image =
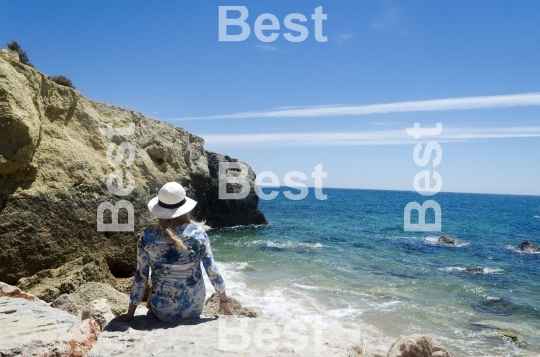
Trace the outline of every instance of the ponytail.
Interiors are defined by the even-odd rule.
[[[184,243],[181,239],[177,234],[175,228],[185,223],[191,223],[196,225],[206,230],[211,229],[211,227],[202,222],[193,221],[190,216],[189,212],[177,217],[170,219],[158,219],[158,223],[159,225],[167,235],[177,249],[182,250],[188,250]]]

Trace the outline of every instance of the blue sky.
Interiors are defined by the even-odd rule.
[[[415,140],[407,137],[404,129],[417,122],[426,127],[442,122],[443,134],[433,139],[441,145],[444,159],[436,169],[443,178],[442,191],[523,194],[540,195],[540,45],[540,1],[472,1],[280,1],[239,1],[79,2],[65,1],[47,2],[1,1],[0,37],[5,43],[15,39],[25,49],[36,68],[48,75],[66,75],[86,97],[128,108],[182,127],[207,139],[206,148],[247,161],[256,172],[273,171],[282,179],[287,171],[302,171],[309,177],[315,166],[321,163],[328,176],[324,183],[326,187],[413,190],[413,176],[423,169],[415,164],[412,156]],[[251,37],[241,42],[220,42],[218,38],[218,7],[246,6],[249,12],[247,22],[252,29]],[[329,18],[322,23],[327,42],[316,42],[311,19],[305,23],[310,34],[304,42],[292,43],[284,39],[283,19],[290,13],[301,13],[309,19],[318,5]],[[254,35],[253,27],[256,17],[269,12],[279,19],[282,29],[276,42],[262,42]],[[433,101],[460,98],[450,101]]]

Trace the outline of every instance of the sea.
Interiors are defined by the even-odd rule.
[[[515,247],[526,239],[540,244],[540,196],[528,196],[454,193],[440,193],[427,198],[415,192],[347,189],[324,189],[327,199],[318,201],[312,188],[305,199],[296,201],[286,198],[283,192],[291,189],[283,186],[274,200],[260,200],[259,205],[270,224],[263,226],[243,226],[209,231],[213,254],[226,280],[228,294],[248,306],[256,307],[264,316],[280,322],[321,323],[355,329],[361,332],[363,351],[384,355],[399,335],[422,334],[428,333],[448,348],[452,356],[532,356],[540,353],[540,254],[519,252]],[[431,198],[441,205],[442,230],[438,232],[404,232],[404,206],[413,201],[421,203]],[[456,245],[441,245],[436,241],[444,233],[456,239]],[[427,221],[434,220],[428,212]]]

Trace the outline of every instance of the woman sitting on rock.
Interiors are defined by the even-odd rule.
[[[144,229],[138,242],[137,257],[137,267],[131,291],[128,312],[114,319],[113,321],[129,321],[133,318],[136,308],[142,301],[146,288],[148,276],[151,268],[152,291],[149,297],[149,307],[158,318],[166,322],[175,322],[183,318],[198,317],[202,314],[206,292],[201,267],[202,263],[213,286],[220,298],[220,306],[219,311],[223,311],[227,315],[233,314],[229,306],[226,294],[224,281],[214,262],[208,237],[204,228],[209,228],[203,224],[191,221],[189,212],[196,206],[196,201],[186,196],[184,188],[176,182],[168,182],[160,189],[158,195],[149,202],[148,207],[151,213],[158,218],[159,226]]]

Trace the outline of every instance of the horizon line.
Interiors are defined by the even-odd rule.
[[[513,193],[496,193],[474,192],[448,191],[441,191],[436,194],[443,193],[468,194],[491,195],[496,195],[519,196],[536,197],[540,197],[540,194],[531,194],[519,193],[521,194]],[[400,189],[392,189],[370,188],[365,188],[343,187],[322,187],[322,189],[332,189],[355,190],[385,191],[405,192],[416,193],[422,195],[413,189],[408,190]],[[303,186],[269,186],[263,185],[256,187],[265,188],[287,188],[296,189],[303,188]],[[308,189],[313,189],[316,187],[306,185]],[[433,195],[431,196],[422,196],[427,198],[437,196]]]

